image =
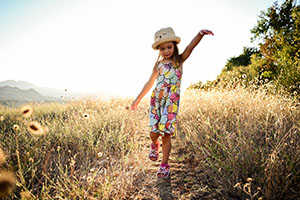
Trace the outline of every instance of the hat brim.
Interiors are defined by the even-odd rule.
[[[181,42],[179,41],[182,40],[178,37],[174,36],[175,37],[170,37],[162,39],[153,43],[152,46],[153,49],[156,50],[159,48],[157,47],[163,43],[173,41],[177,43],[177,44]]]

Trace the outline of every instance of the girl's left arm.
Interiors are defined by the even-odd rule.
[[[199,43],[205,34],[206,35],[214,35],[212,31],[204,29],[200,31],[194,38],[191,42],[186,48],[182,54],[181,55],[181,59],[182,57],[183,62],[189,57],[193,50]]]

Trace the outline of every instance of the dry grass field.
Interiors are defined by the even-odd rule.
[[[300,199],[300,103],[292,96],[272,94],[263,89],[246,89],[238,86],[234,89],[188,90],[181,96],[178,133],[172,140],[171,161],[171,176],[167,179],[158,179],[155,174],[160,162],[150,162],[147,156],[150,144],[148,133],[148,99],[143,100],[136,111],[129,110],[132,99],[114,99],[106,101],[88,99],[62,103],[32,104],[22,108],[11,108],[0,106],[0,186],[0,194],[5,199],[141,199]]]

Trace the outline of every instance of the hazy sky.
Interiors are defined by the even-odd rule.
[[[183,89],[198,81],[214,80],[230,57],[237,56],[242,53],[243,46],[253,46],[250,42],[251,35],[250,31],[256,24],[260,11],[265,10],[273,4],[274,0],[204,0],[150,0],[50,0],[0,0],[0,64],[1,68],[0,81],[4,81],[10,79],[27,81],[38,86],[71,90],[81,92],[92,92],[107,91],[136,96],[140,91],[150,75],[158,53],[151,48],[154,38],[154,34],[159,28],[172,26],[177,36],[181,37],[181,42],[178,47],[181,53],[199,31],[204,28],[212,30],[216,36],[205,36],[193,52],[191,56],[184,64],[184,72],[182,81]]]

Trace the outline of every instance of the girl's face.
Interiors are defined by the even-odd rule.
[[[172,56],[174,52],[174,45],[172,41],[170,42],[166,42],[160,45],[159,45],[158,49],[159,49],[161,55],[166,59],[170,59]]]

